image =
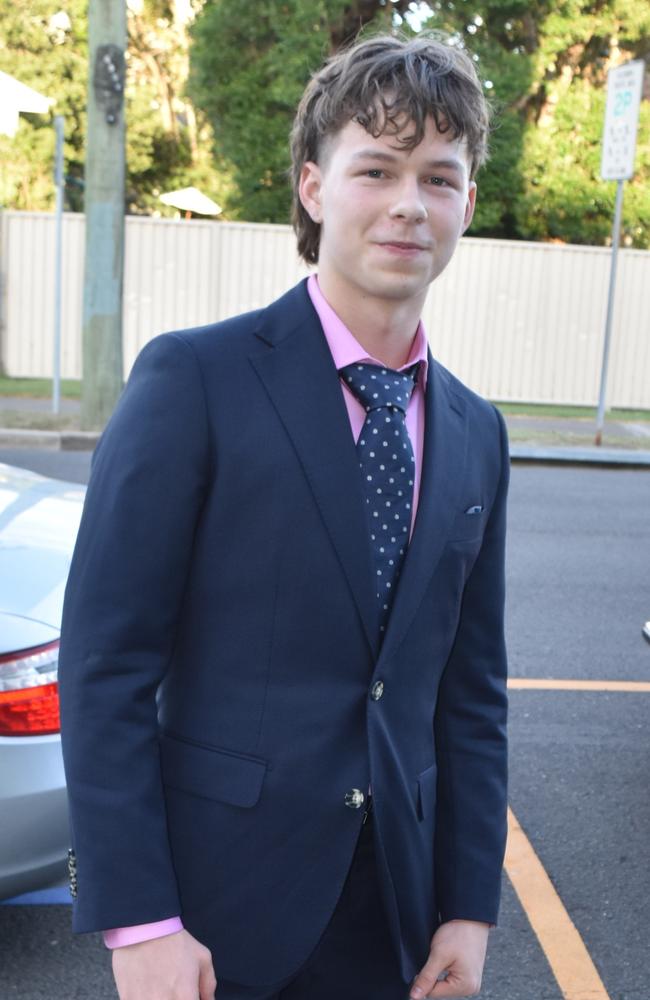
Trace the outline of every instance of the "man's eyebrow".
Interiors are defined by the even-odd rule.
[[[401,159],[400,155],[384,151],[371,149],[362,149],[353,154],[352,158],[354,161],[363,160],[374,160],[392,163]],[[425,163],[425,168],[430,170],[445,169],[450,169],[459,173],[463,173],[463,165],[461,159],[453,158],[443,158],[430,160]]]

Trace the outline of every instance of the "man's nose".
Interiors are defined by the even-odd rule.
[[[413,178],[404,178],[395,191],[395,197],[389,212],[391,218],[403,219],[409,222],[420,222],[427,219],[427,211],[422,198],[419,181]]]

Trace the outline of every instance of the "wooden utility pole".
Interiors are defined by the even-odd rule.
[[[122,388],[122,302],[124,245],[125,157],[124,89],[126,34],[126,0],[89,0],[88,23],[89,60],[87,137],[85,172],[85,206],[86,228],[83,321],[83,380],[81,414],[84,429],[102,428],[111,413]]]

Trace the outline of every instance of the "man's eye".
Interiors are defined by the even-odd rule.
[[[380,179],[383,175],[383,171],[378,168],[374,168],[366,171],[366,175],[374,179]]]
[[[438,176],[430,176],[428,182],[434,186],[448,186],[449,182],[445,178]]]

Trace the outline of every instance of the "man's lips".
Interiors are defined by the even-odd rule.
[[[429,245],[411,241],[389,240],[382,240],[377,241],[378,245],[389,248],[394,248],[406,251],[423,251],[429,249]]]

